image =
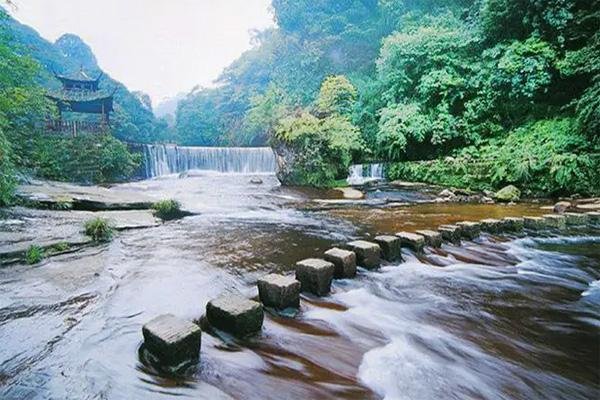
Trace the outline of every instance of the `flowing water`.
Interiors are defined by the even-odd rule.
[[[346,182],[350,185],[361,185],[370,182],[384,179],[383,164],[376,163],[374,164],[355,164],[350,167],[349,174]]]
[[[542,213],[537,204],[515,206],[454,204],[399,207],[388,209],[352,208],[324,211],[304,211],[309,200],[327,193],[280,187],[274,175],[261,175],[262,185],[248,183],[252,175],[203,172],[183,177],[170,176],[118,186],[112,190],[135,190],[157,198],[174,197],[197,215],[149,229],[121,232],[110,244],[52,258],[37,266],[15,265],[0,270],[0,399],[165,399],[169,398],[308,399],[598,399],[600,352],[600,230],[574,229],[564,235],[550,232],[527,237],[488,236],[457,246],[447,245],[418,256],[406,251],[404,264],[387,264],[377,272],[360,270],[356,279],[334,281],[332,295],[322,298],[303,295],[300,312],[293,318],[267,314],[261,335],[244,341],[202,334],[201,362],[184,371],[172,372],[148,362],[140,351],[142,324],[167,311],[192,320],[201,317],[208,301],[226,291],[256,296],[255,279],[269,271],[292,271],[296,260],[319,255],[331,245],[400,229],[413,230],[465,219]]]

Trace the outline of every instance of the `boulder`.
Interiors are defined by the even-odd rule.
[[[301,283],[293,277],[276,274],[270,274],[259,279],[257,283],[259,293],[259,297],[262,303],[266,306],[281,310],[291,307],[299,308],[300,298]]]
[[[562,229],[566,228],[566,219],[563,215],[553,214],[548,214],[543,216],[546,226],[553,228]]]
[[[504,229],[508,231],[512,231],[513,232],[518,231],[522,231],[524,227],[524,219],[519,217],[506,217],[502,219]]]
[[[389,261],[393,261],[402,260],[401,249],[401,242],[399,238],[395,236],[385,235],[375,236],[374,240],[380,247],[382,251],[382,255],[385,260]]]
[[[540,230],[545,228],[545,222],[544,218],[540,217],[527,216],[523,217],[524,223],[524,227],[531,230]]]
[[[496,192],[494,196],[495,200],[503,202],[508,202],[519,201],[521,194],[520,190],[516,187],[512,185],[509,185]]]
[[[583,225],[587,224],[588,217],[587,214],[583,213],[575,213],[567,212],[563,214],[565,216],[567,225]]]
[[[438,195],[439,197],[444,198],[454,198],[456,197],[455,193],[454,193],[448,189],[443,189]]]
[[[477,222],[467,221],[462,221],[455,224],[461,228],[461,235],[467,239],[472,240],[476,238],[480,235],[481,229],[481,224]]]
[[[481,225],[481,230],[487,232],[492,233],[496,233],[501,231],[502,225],[502,221],[501,221],[497,219],[493,219],[489,218],[490,219],[484,219],[480,221]]]
[[[366,195],[361,191],[355,188],[349,187],[338,187],[340,188],[335,188],[334,190],[342,193],[342,194],[345,199],[356,200],[363,199]]]
[[[402,247],[412,248],[411,249],[417,252],[422,252],[425,244],[425,238],[419,234],[407,232],[399,232],[395,235],[400,238],[400,240]]]
[[[424,237],[425,240],[425,244],[432,247],[441,247],[442,243],[442,237],[440,233],[432,230],[419,230],[415,232],[415,233],[420,235]]]
[[[335,268],[334,264],[323,259],[309,258],[296,263],[296,278],[301,284],[301,290],[312,293],[318,296],[324,296],[328,294],[330,290]]]
[[[254,177],[250,179],[250,183],[253,184],[258,185],[263,184],[263,180],[262,179],[257,177]]]
[[[495,202],[492,198],[487,196],[483,196],[480,201],[481,203],[486,204],[494,204]]]
[[[600,212],[587,212],[588,219],[588,223],[591,224],[599,224],[600,222]]]
[[[200,327],[193,323],[179,318],[171,314],[164,314],[153,319],[144,325],[142,329],[143,336],[146,349],[155,356],[162,362],[172,365],[176,365],[189,360],[196,360],[200,357],[201,335],[201,331]]]
[[[438,227],[438,232],[442,235],[442,239],[453,243],[458,244],[460,243],[461,232],[461,228],[456,225],[442,225]]]
[[[328,249],[324,254],[324,259],[334,265],[334,278],[342,279],[345,278],[353,278],[356,274],[357,264],[355,252],[337,248]]]
[[[206,308],[206,315],[209,323],[215,327],[239,337],[243,337],[260,331],[262,327],[264,317],[264,313],[262,305],[256,301],[250,300],[235,294],[226,294],[208,302]]]
[[[357,260],[358,265],[368,269],[372,269],[380,267],[381,250],[380,246],[376,243],[360,240],[347,243],[347,247],[356,254]]]
[[[572,207],[572,206],[571,202],[567,201],[559,201],[554,205],[553,210],[556,213],[562,214],[563,213]]]

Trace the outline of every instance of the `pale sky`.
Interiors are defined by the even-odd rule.
[[[195,85],[210,86],[224,68],[250,47],[251,29],[263,29],[274,24],[269,10],[270,0],[12,0],[18,7],[10,12],[17,20],[34,28],[46,39],[54,41],[64,33],[73,33],[79,36],[92,48],[101,68],[132,90],[140,90],[150,95],[154,106],[164,98],[191,90]]]

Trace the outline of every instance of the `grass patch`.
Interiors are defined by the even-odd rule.
[[[64,242],[60,242],[53,245],[52,246],[52,250],[55,252],[63,252],[69,249],[70,247],[68,243]]]
[[[36,264],[42,261],[44,257],[44,252],[42,248],[36,245],[32,245],[27,249],[25,257],[27,264],[33,265],[31,264]]]
[[[172,220],[180,218],[186,215],[181,209],[180,203],[178,201],[171,199],[158,201],[153,205],[154,215],[164,221],[168,220]]]
[[[111,240],[114,231],[106,219],[98,217],[91,220],[85,221],[85,234],[90,237],[97,242],[107,242]]]

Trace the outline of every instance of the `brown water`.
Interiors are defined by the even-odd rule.
[[[0,269],[0,399],[164,399],[168,398],[311,399],[345,398],[434,399],[598,399],[600,382],[600,230],[574,229],[563,237],[550,232],[533,237],[486,236],[458,247],[448,245],[418,257],[406,251],[406,263],[385,266],[378,272],[361,271],[356,279],[335,281],[332,295],[321,299],[304,295],[300,312],[294,319],[267,314],[262,334],[245,342],[203,333],[201,363],[176,373],[148,362],[140,350],[142,324],[160,313],[171,312],[191,320],[202,316],[207,301],[226,291],[238,291],[247,296],[256,296],[255,279],[270,271],[292,271],[295,260],[320,254],[331,245],[374,234],[433,227],[442,223],[502,216],[543,213],[537,205],[418,205],[389,209],[357,208],[322,211],[300,211],[309,199],[323,193],[280,188],[273,176],[263,176],[264,185],[252,186],[244,175],[209,175],[185,179],[165,178],[122,186],[158,197],[174,197],[199,215],[154,228],[120,233],[111,244],[47,260],[38,266],[17,265]],[[415,194],[398,192],[394,195],[405,198]]]

